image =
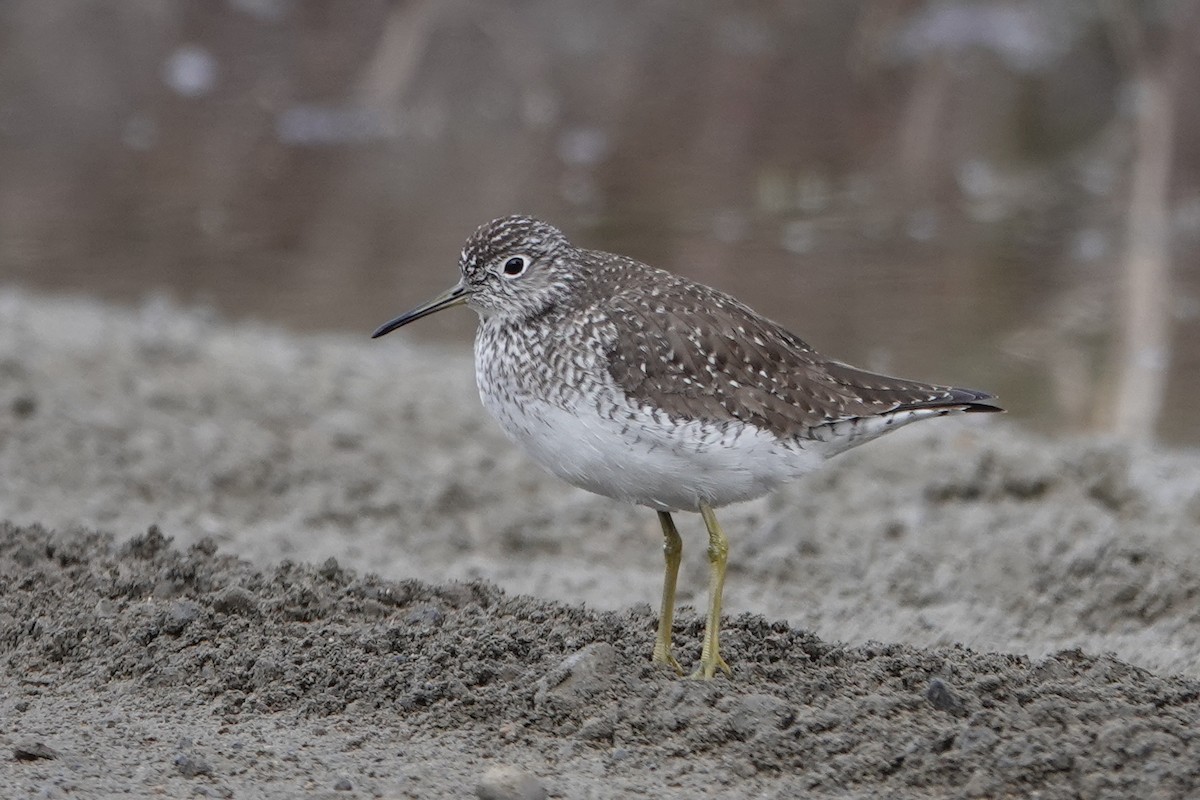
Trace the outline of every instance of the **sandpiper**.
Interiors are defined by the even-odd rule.
[[[442,309],[465,304],[480,315],[474,350],[476,380],[484,407],[539,464],[567,482],[592,492],[656,510],[664,536],[665,570],[661,614],[651,659],[684,674],[671,647],[675,588],[682,546],[671,512],[700,512],[708,530],[709,600],[700,664],[691,677],[709,679],[719,670],[732,674],[719,649],[719,628],[728,543],[713,509],[758,497],[815,468],[831,456],[917,420],[961,412],[1001,411],[986,392],[916,382],[874,374],[822,356],[799,338],[727,294],[617,254],[577,248],[554,226],[529,216],[507,216],[483,225],[468,239],[459,256],[460,281],[441,295],[377,328],[373,339]]]

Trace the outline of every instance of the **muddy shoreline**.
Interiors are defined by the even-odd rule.
[[[726,643],[735,681],[681,682],[647,664],[661,570],[655,515],[571,489],[537,471],[482,415],[466,351],[338,336],[302,336],[154,301],[134,310],[0,289],[0,635],[1,781],[28,796],[297,796],[556,796],[904,796],[1185,797],[1199,786],[1200,570],[1193,541],[1200,524],[1200,455],[1091,440],[1050,441],[1000,421],[963,420],[910,428],[853,452],[774,496],[722,514],[731,542]],[[685,514],[681,603],[702,606],[705,587],[702,525]],[[697,658],[701,621],[694,608],[681,609],[676,634],[685,667]]]

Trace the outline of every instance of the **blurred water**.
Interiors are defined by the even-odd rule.
[[[274,320],[302,329],[369,330],[453,282],[458,247],[476,225],[501,214],[532,211],[559,225],[579,244],[626,253],[734,293],[829,354],[873,369],[994,390],[1016,416],[1046,431],[1101,429],[1112,388],[1133,152],[1131,74],[1094,4],[1010,2],[772,2],[749,5],[708,2],[349,2],[131,0],[117,5],[23,2],[0,4],[0,280],[127,301],[164,291],[186,302],[209,302],[231,316]],[[1200,443],[1200,156],[1200,106],[1179,101],[1168,211],[1172,272],[1168,377],[1157,431],[1165,443]],[[475,319],[466,311],[432,318],[405,335],[468,342]],[[1171,18],[1145,20],[1150,62],[1171,48]],[[1195,97],[1200,69],[1180,69],[1175,95]]]

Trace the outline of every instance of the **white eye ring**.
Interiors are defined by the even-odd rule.
[[[507,277],[515,277],[519,276],[525,272],[529,263],[528,257],[517,255],[506,260],[502,268],[503,274]]]

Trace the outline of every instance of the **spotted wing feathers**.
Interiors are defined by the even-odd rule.
[[[897,422],[954,411],[998,411],[990,395],[978,391],[926,384],[871,373],[821,356],[803,341],[724,294],[665,273],[658,273],[654,292],[618,293],[607,305],[617,333],[607,354],[610,376],[630,396],[677,418],[746,422],[785,438],[826,439],[833,426],[841,428],[854,421],[897,416]]]

